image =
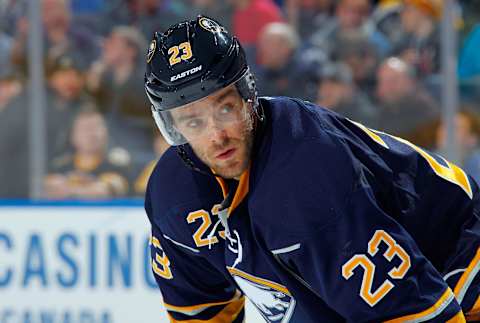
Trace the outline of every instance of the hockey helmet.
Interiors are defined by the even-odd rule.
[[[180,145],[188,142],[180,131],[176,129],[170,114],[171,110],[202,99],[219,90],[232,84],[236,86],[240,94],[245,101],[252,101],[255,112],[258,106],[254,79],[249,70],[244,51],[236,37],[232,36],[226,29],[213,19],[203,16],[198,16],[196,20],[182,22],[173,26],[163,33],[156,32],[151,42],[147,55],[147,65],[145,77],[145,89],[152,106],[152,113],[158,127],[169,144],[174,145]]]

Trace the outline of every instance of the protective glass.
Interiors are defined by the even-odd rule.
[[[235,87],[229,87],[233,90],[224,92],[226,95],[219,95],[215,93],[202,99],[174,109],[163,111],[159,111],[152,107],[152,112],[157,125],[168,143],[175,146],[199,140],[209,135],[211,131],[218,131],[244,122],[250,117],[249,108],[249,102],[245,102],[238,93]]]

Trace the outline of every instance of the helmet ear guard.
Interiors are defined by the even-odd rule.
[[[246,101],[252,103],[253,112],[260,122],[264,120],[264,114],[263,110],[258,101],[258,93],[255,82],[255,79],[249,68],[248,68],[244,75],[235,85],[242,98]]]

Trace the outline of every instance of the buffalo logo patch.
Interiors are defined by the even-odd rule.
[[[199,21],[199,25],[206,30],[212,32],[226,32],[225,28],[221,26],[216,22],[208,18],[204,17],[202,17]]]
[[[289,323],[292,316],[296,305],[296,302],[294,298],[286,288],[286,287],[271,281],[257,277],[232,267],[227,267],[227,268],[237,284],[245,295],[268,323]]]

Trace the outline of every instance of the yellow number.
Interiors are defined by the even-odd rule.
[[[348,280],[349,278],[353,276],[354,272],[353,272],[356,267],[361,266],[364,270],[362,282],[360,290],[360,296],[372,307],[378,303],[394,286],[388,279],[384,281],[380,287],[376,291],[372,293],[371,290],[374,275],[375,271],[375,265],[364,255],[355,255],[346,263],[342,266],[342,274],[344,278]]]
[[[188,42],[184,42],[177,46],[173,46],[168,49],[168,54],[171,55],[169,59],[169,62],[171,66],[181,62],[183,60],[187,60],[191,58],[193,56],[190,43]],[[180,52],[183,53],[179,56]]]
[[[203,237],[203,236],[212,223],[210,215],[207,211],[203,210],[200,210],[189,213],[187,217],[187,223],[194,223],[197,219],[201,219],[202,222],[200,226],[193,235],[193,238],[197,247],[201,247],[213,244],[218,243],[218,238],[214,236],[210,239]]]
[[[446,164],[446,166],[439,163],[435,158],[419,147],[404,139],[371,129],[370,129],[359,123],[349,120],[354,124],[364,131],[371,139],[388,149],[388,146],[379,135],[380,134],[386,135],[397,140],[410,147],[420,154],[425,159],[437,176],[438,176],[452,183],[457,185],[463,189],[471,200],[473,196],[472,189],[466,173],[459,167],[443,159]]]
[[[183,60],[187,60],[191,58],[192,57],[192,53],[191,46],[189,42],[184,42],[179,45],[179,49],[181,49],[183,53],[180,58]]]
[[[372,238],[368,244],[368,253],[373,257],[377,253],[379,245],[382,241],[387,244],[388,248],[383,255],[388,261],[392,261],[393,257],[396,255],[403,261],[399,266],[392,269],[389,273],[390,277],[397,279],[402,279],[405,275],[411,265],[410,258],[404,249],[399,245],[396,242],[390,235],[383,230],[377,230]]]
[[[207,211],[203,210],[197,210],[189,213],[186,219],[189,224],[201,219],[200,227],[194,232],[193,237],[194,241],[197,247],[209,246],[220,242],[216,236],[208,237],[207,231],[210,227],[212,225],[212,221],[210,215]],[[217,215],[220,204],[214,205],[211,211],[213,215]],[[225,240],[225,231],[219,231],[218,234]]]
[[[160,253],[155,252],[155,256],[152,260],[152,266],[154,273],[165,279],[172,279],[173,277],[170,267],[170,262],[168,258],[161,247],[159,240],[155,237],[151,236],[151,242],[155,248],[161,251],[162,255],[158,254]]]
[[[355,269],[360,265],[364,270],[361,287],[360,288],[360,295],[364,301],[372,307],[376,305],[395,285],[388,279],[385,280],[376,291],[371,292],[372,284],[374,279],[375,269],[374,263],[364,254],[355,255],[342,266],[342,276],[347,280],[353,276]],[[372,257],[377,253],[379,244],[383,241],[389,247],[383,255],[390,262],[396,254],[402,261],[402,263],[388,272],[389,276],[394,279],[401,279],[404,277],[411,265],[410,258],[403,248],[397,244],[395,240],[387,233],[383,230],[377,230],[374,235],[368,243],[368,252]]]
[[[174,46],[168,49],[168,54],[171,55],[169,59],[169,62],[171,66],[176,64],[180,62],[181,62],[181,60],[178,56],[179,52],[179,48],[178,46]]]

